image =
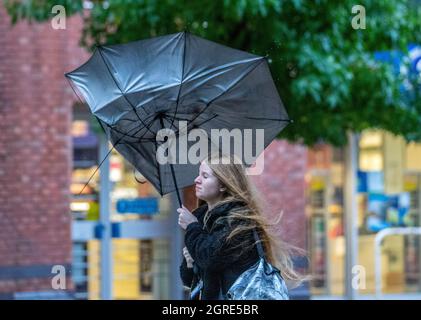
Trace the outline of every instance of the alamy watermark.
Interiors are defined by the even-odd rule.
[[[177,133],[171,129],[167,128],[160,129],[156,136],[156,140],[159,144],[156,154],[156,160],[160,165],[171,164],[199,164],[201,160],[206,159],[209,153],[225,155],[233,154],[237,156],[234,160],[235,163],[242,163],[250,166],[247,171],[247,175],[257,175],[263,173],[264,161],[264,147],[265,149],[264,129],[244,129],[234,128],[230,130],[225,128],[221,129],[210,129],[210,137],[205,130],[198,128],[187,131],[187,121],[179,121],[179,129]],[[222,163],[226,163],[230,159],[222,157]],[[211,162],[219,161],[218,157]]]
[[[57,14],[52,18],[51,22],[51,25],[54,30],[66,29],[66,11],[64,6],[62,5],[54,5],[52,8],[51,13],[53,14]]]
[[[366,29],[366,14],[365,7],[361,5],[354,5],[352,8],[352,14],[356,14],[352,19],[351,24],[353,29],[357,30],[360,29]]]
[[[65,290],[66,288],[66,271],[65,266],[61,265],[54,265],[51,272],[51,273],[56,275],[52,277],[51,284],[52,289],[57,290]]]
[[[353,273],[352,281],[351,285],[354,290],[360,290],[358,289],[365,290],[366,288],[366,270],[364,266],[360,265],[354,265],[352,269],[352,275]]]

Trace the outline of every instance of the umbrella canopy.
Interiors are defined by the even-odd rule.
[[[156,155],[158,148],[165,141],[157,141],[156,135],[163,127],[173,130],[178,140],[195,129],[201,129],[211,137],[211,129],[239,130],[243,135],[246,129],[264,129],[264,147],[266,147],[290,121],[273,82],[266,58],[224,46],[193,35],[187,32],[173,34],[119,45],[98,46],[88,61],[73,71],[66,74],[72,85],[87,104],[93,114],[99,121],[115,149],[125,157],[158,191],[162,195],[193,184],[198,172],[199,163],[180,161],[186,157],[185,145],[181,146],[177,144],[176,160],[171,165],[163,165],[158,162]],[[237,155],[247,165],[251,165],[242,153]],[[187,140],[187,150],[196,142]]]

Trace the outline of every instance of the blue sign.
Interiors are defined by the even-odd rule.
[[[367,187],[368,191],[366,192],[377,193],[383,193],[384,191],[384,173],[381,171],[373,171],[371,172],[367,172]]]
[[[409,193],[402,193],[393,195],[377,194],[368,194],[367,221],[367,229],[376,232],[384,228],[396,226],[405,226],[406,224],[405,219],[409,211],[410,203],[410,197]]]
[[[357,192],[362,193],[364,193],[368,191],[367,182],[367,172],[361,171],[357,171]]]
[[[364,171],[357,171],[357,192],[362,193],[383,193],[384,191],[384,173],[380,171],[372,171],[368,172]]]
[[[404,53],[400,51],[396,50],[390,51],[380,51],[374,53],[374,58],[379,61],[390,63],[393,67],[395,73],[398,74],[402,72],[402,66],[404,57]],[[408,45],[409,70],[406,70],[412,73],[419,74],[421,69],[421,45],[413,44]]]
[[[116,206],[117,212],[123,214],[127,213],[140,214],[151,215],[155,214],[159,212],[158,203],[158,199],[155,197],[150,197],[148,198],[126,199],[122,199],[118,200]]]
[[[415,98],[414,91],[417,90],[421,90],[421,85],[414,84],[410,84],[409,79],[416,79],[420,76],[421,72],[421,45],[413,44],[408,45],[408,50],[407,55],[402,52],[398,50],[386,51],[379,51],[374,54],[374,58],[378,61],[389,63],[393,68],[395,74],[404,76],[404,81],[401,86],[401,91],[406,99],[410,102]],[[414,89],[413,86],[417,86]]]

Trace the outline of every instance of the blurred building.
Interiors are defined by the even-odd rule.
[[[78,46],[82,23],[79,17],[68,18],[66,30],[53,30],[49,23],[35,24],[20,23],[12,28],[9,17],[0,3],[0,157],[0,298],[7,299],[60,297],[82,299],[100,299],[105,295],[101,290],[101,254],[100,193],[105,183],[109,186],[110,220],[112,240],[112,299],[165,299],[182,297],[183,293],[177,266],[181,260],[182,234],[177,224],[176,202],[170,195],[162,197],[114,150],[109,157],[109,166],[101,167],[109,172],[109,181],[101,181],[99,172],[94,173],[102,159],[104,145],[99,135],[100,131],[86,107],[80,104],[63,75],[88,60],[89,54]],[[345,247],[344,172],[344,151],[323,144],[312,149],[275,140],[265,152],[265,169],[263,174],[251,177],[265,198],[266,213],[271,216],[285,212],[278,234],[283,239],[308,251],[308,260],[295,256],[296,268],[307,270],[314,276],[308,287],[293,292],[294,297],[340,297],[345,295]],[[383,229],[397,227],[403,228],[421,226],[421,146],[416,144],[407,145],[398,137],[379,131],[367,131],[362,134],[359,141],[358,188],[358,263],[365,270],[365,281],[358,291],[363,296],[373,296],[375,283],[375,236]],[[381,246],[381,279],[383,292],[399,294],[421,292],[420,260],[420,236],[393,235],[385,238]],[[66,289],[53,289],[54,266],[63,266],[66,271]],[[196,201],[192,188],[186,188],[183,193],[186,206],[193,210]]]
[[[358,247],[357,263],[365,276],[357,291],[360,298],[375,298],[375,239],[379,232],[391,228],[403,228],[420,227],[421,217],[421,144],[406,144],[403,139],[386,132],[375,130],[367,130],[361,134],[359,141],[357,201],[358,201],[358,216],[356,220],[358,231]],[[308,243],[310,262],[310,269],[313,276],[311,291],[313,296],[329,296],[340,297],[345,295],[345,254],[347,249],[345,245],[345,231],[344,188],[346,184],[344,170],[344,153],[342,149],[336,149],[326,145],[321,145],[309,151],[308,169],[306,175],[306,213],[308,221]],[[406,298],[421,292],[421,271],[420,266],[421,258],[420,235],[391,235],[384,238],[379,247],[381,270],[380,279],[381,291],[386,296]]]
[[[77,46],[80,28],[70,21],[67,34],[52,30],[49,24],[20,24],[11,28],[10,20],[1,3],[0,8],[0,194],[0,298],[12,298],[26,297],[41,291],[49,293],[52,289],[53,268],[60,265],[69,273],[72,261],[71,218],[69,207],[70,199],[69,189],[72,166],[72,146],[70,133],[73,101],[72,93],[65,85],[63,78],[64,71],[79,62],[84,53]],[[67,288],[72,290],[72,282],[68,275]]]

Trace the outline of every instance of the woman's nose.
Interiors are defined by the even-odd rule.
[[[199,176],[193,181],[196,183],[200,183],[200,176]]]

